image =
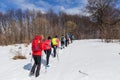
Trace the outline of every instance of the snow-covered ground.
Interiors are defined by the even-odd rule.
[[[46,70],[44,64],[45,66],[45,54],[43,53],[41,69],[39,78],[29,77],[29,75],[28,77],[31,66],[32,65],[34,61],[32,60],[31,59],[31,55],[28,54],[31,53],[31,46],[25,47],[25,46],[21,44],[22,45],[16,44],[18,45],[0,46],[0,80],[120,80],[120,55],[118,54],[120,51],[120,43],[106,43],[102,42],[99,40],[94,40],[90,39],[92,40],[77,40],[64,49],[63,50],[59,50],[59,57],[53,58],[52,54],[50,57],[50,67]],[[12,58],[16,52],[14,51],[17,51],[20,50],[22,54],[24,54],[27,58],[28,59],[20,60],[13,60]],[[17,47],[21,47],[21,49],[17,49],[19,48]]]

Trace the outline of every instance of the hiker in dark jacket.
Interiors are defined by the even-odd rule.
[[[62,50],[65,46],[65,38],[63,34],[60,40],[61,42],[61,48]]]

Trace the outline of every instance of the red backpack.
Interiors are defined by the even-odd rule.
[[[41,51],[40,44],[41,40],[40,42],[39,37],[35,37],[35,39],[33,39],[32,44],[32,51],[34,52]]]
[[[46,40],[45,43],[45,50],[51,49],[51,40]]]

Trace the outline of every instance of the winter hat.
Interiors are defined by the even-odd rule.
[[[57,34],[55,37],[56,38],[58,38]]]
[[[42,37],[40,36],[35,36],[34,39],[37,39],[42,40]]]
[[[51,39],[50,35],[49,37],[48,35],[48,39]]]

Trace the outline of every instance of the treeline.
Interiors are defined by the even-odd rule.
[[[72,33],[76,39],[85,38],[95,38],[97,37],[95,33],[98,30],[94,30],[96,29],[91,27],[93,27],[92,22],[89,21],[89,17],[82,16],[76,15],[69,15],[63,12],[58,13],[60,14],[56,14],[51,10],[50,10],[46,13],[43,14],[39,11],[32,10],[34,11],[32,11],[27,9],[26,11],[22,11],[21,9],[16,10],[10,9],[12,10],[9,10],[5,13],[0,12],[0,44],[10,44],[31,42],[32,39],[35,34],[44,35],[45,38],[49,35],[53,37],[56,35],[62,36],[61,35],[63,34]]]
[[[30,43],[34,36],[35,35],[37,34],[42,35],[40,34],[44,35],[44,39],[45,38],[50,35],[50,36],[54,37],[56,35],[61,36],[62,34],[66,35],[65,34],[69,33],[73,34],[76,39],[98,39],[106,39],[104,40],[109,41],[112,39],[120,39],[120,10],[115,8],[115,7],[113,4],[113,2],[117,0],[88,0],[88,4],[86,7],[87,11],[89,11],[89,15],[91,16],[83,16],[79,14],[80,15],[69,15],[63,12],[58,13],[60,14],[53,13],[55,12],[51,10],[47,11],[49,12],[43,13],[39,11],[31,10],[28,9],[24,11],[20,9],[16,10],[12,9],[7,11],[4,13],[0,12],[0,45],[5,45],[19,43]]]

